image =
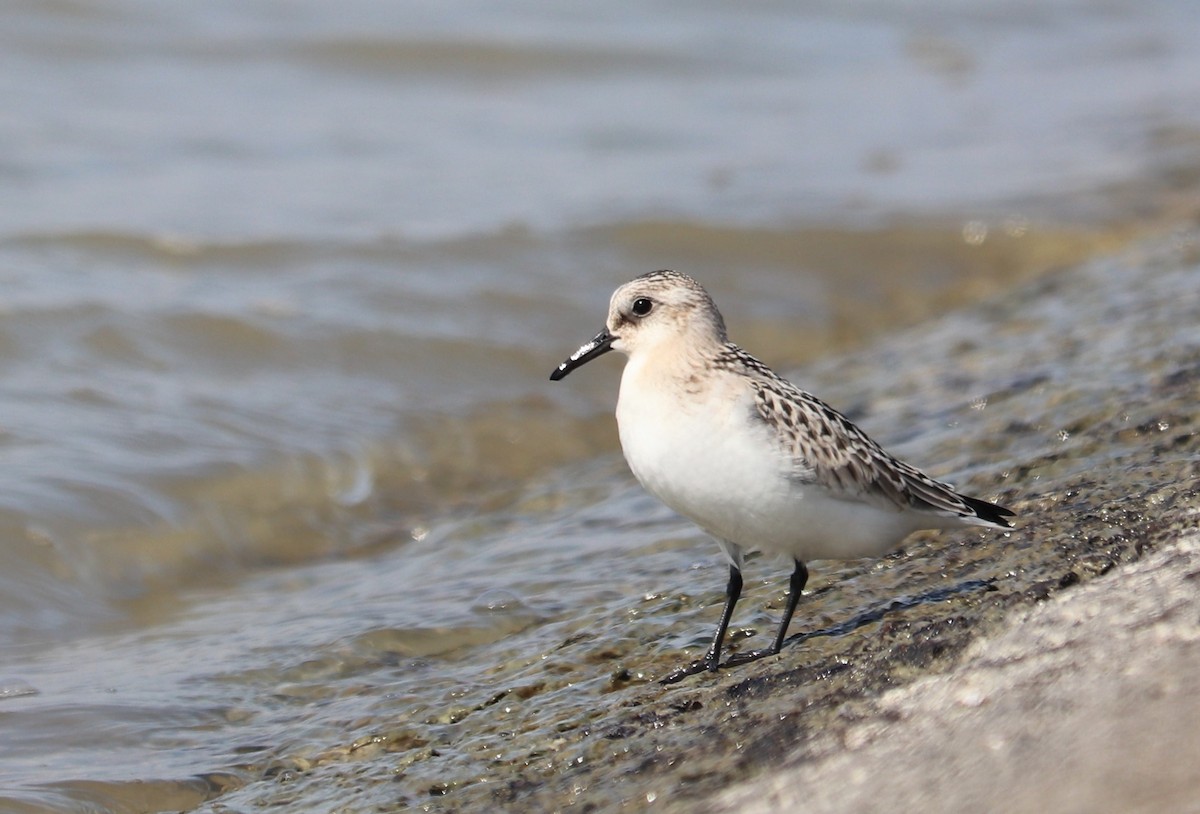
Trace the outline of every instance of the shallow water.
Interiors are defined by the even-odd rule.
[[[548,669],[546,650],[578,634],[667,656],[697,642],[668,637],[684,594],[721,592],[712,547],[633,486],[618,455],[609,413],[619,365],[608,359],[554,387],[548,371],[599,327],[610,289],[639,271],[672,265],[692,271],[713,289],[738,341],[784,367],[1114,246],[1177,200],[1200,156],[1200,50],[1188,3],[1015,5],[925,2],[900,15],[887,3],[818,8],[641,3],[566,9],[538,2],[392,8],[374,4],[266,3],[169,7],[143,2],[16,3],[0,25],[0,142],[0,470],[0,806],[108,811],[182,809],[350,742],[367,721],[389,716],[454,728],[456,698],[477,696],[493,665],[526,662],[530,683]],[[610,680],[599,655],[594,682]]]

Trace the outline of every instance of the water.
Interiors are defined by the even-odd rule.
[[[533,1],[503,4],[32,2],[8,5],[0,32],[0,538],[0,802],[16,809],[148,810],[192,808],[227,787],[351,742],[367,720],[401,713],[415,721],[446,715],[461,687],[486,685],[489,664],[527,660],[532,683],[553,643],[585,631],[670,654],[693,641],[656,640],[678,608],[666,597],[718,587],[709,544],[632,486],[618,458],[610,417],[618,363],[551,387],[548,371],[599,327],[610,289],[639,271],[677,265],[712,288],[738,340],[783,367],[1100,249],[1173,201],[1200,153],[1200,42],[1189,3],[943,3],[765,4],[617,3],[589,8]]]

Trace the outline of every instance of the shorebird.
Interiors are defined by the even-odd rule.
[[[706,290],[690,276],[666,269],[645,274],[617,288],[611,298],[606,327],[556,368],[549,378],[556,381],[612,349],[627,354],[616,410],[621,445],[630,469],[646,490],[715,538],[730,563],[725,605],[706,656],[667,675],[663,683],[779,653],[808,576],[806,560],[881,557],[914,531],[970,525],[1007,529],[1012,510],[962,494],[891,455],[837,410],[784,379],[728,339],[724,319]],[[732,656],[723,666],[719,662],[724,638],[741,591],[744,550],[783,553],[794,561],[785,610],[771,647]]]

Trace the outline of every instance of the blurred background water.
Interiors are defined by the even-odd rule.
[[[682,590],[713,551],[633,485],[619,458],[610,414],[619,364],[609,361],[554,387],[548,371],[601,326],[610,290],[633,275],[661,266],[688,269],[711,288],[739,342],[784,368],[1115,245],[1190,202],[1200,170],[1200,32],[1191,0],[1041,2],[547,3],[222,2],[171,5],[140,0],[15,0],[0,10],[0,796],[13,810],[188,808],[221,790],[219,776],[258,751],[310,752],[370,714],[372,687],[435,709],[484,672],[496,642],[527,656],[595,612],[612,619],[667,580]],[[314,701],[353,696],[351,709]]]

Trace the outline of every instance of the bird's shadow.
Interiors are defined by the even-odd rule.
[[[793,634],[784,640],[783,648],[787,648],[816,637],[825,636],[843,636],[868,624],[878,621],[891,612],[943,601],[958,595],[978,591],[995,591],[995,578],[967,580],[955,585],[938,588],[916,595],[904,595],[867,609],[839,623],[823,628]]]

